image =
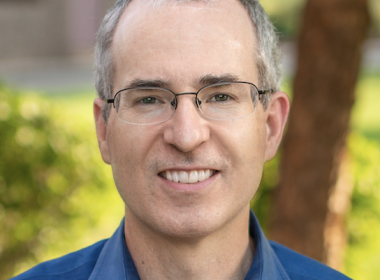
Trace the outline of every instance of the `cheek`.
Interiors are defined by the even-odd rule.
[[[117,120],[113,123],[115,124],[112,128],[112,133],[108,134],[107,141],[110,152],[110,158],[114,179],[117,187],[121,192],[120,188],[124,185],[128,185],[130,180],[134,178],[134,176],[137,172],[137,167],[140,165],[139,160],[141,160],[141,156],[138,156],[142,149],[136,149],[136,143],[139,143],[138,135],[126,129],[126,124],[121,123],[121,125]]]
[[[154,148],[154,145],[157,133],[152,128],[148,129],[143,126],[132,126],[115,120],[112,132],[107,140],[109,146],[111,158],[111,164],[116,185],[120,191],[128,191],[126,187],[129,185],[141,184],[146,176],[143,175],[146,173],[150,173],[149,164],[147,161],[148,156]]]
[[[265,127],[256,118],[252,121],[245,120],[244,123],[241,119],[240,122],[231,123],[231,127],[226,127],[224,133],[225,145],[229,147],[227,149],[230,153],[229,157],[236,160],[233,164],[238,166],[241,165],[245,167],[249,167],[256,163],[258,164],[263,163],[264,159],[265,151]]]
[[[126,124],[118,120],[115,120],[111,132],[109,136],[110,141],[106,140],[110,143],[111,156],[111,160],[117,165],[139,165],[143,159],[145,154],[149,151],[149,147],[151,146],[152,136],[151,130],[148,129],[144,126],[135,126],[128,124]]]
[[[227,151],[226,157],[230,159],[231,172],[225,175],[229,178],[231,184],[241,188],[241,191],[246,193],[251,198],[256,191],[261,179],[263,167],[265,159],[265,126],[260,124],[256,118],[254,122],[245,122],[237,123],[233,128],[225,130],[224,143],[225,150]]]

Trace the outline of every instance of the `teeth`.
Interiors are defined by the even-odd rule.
[[[168,171],[166,171],[166,177],[169,181],[173,181],[173,179],[172,174]]]
[[[177,182],[178,184],[179,180],[179,177],[177,172],[173,172],[172,178],[173,176],[173,182]]]
[[[163,174],[166,179],[173,182],[188,183],[194,183],[203,181],[211,177],[214,173],[213,171],[209,170],[194,170],[190,172],[184,171],[165,171]]]
[[[204,181],[206,178],[205,172],[202,170],[198,172],[198,180],[200,181]]]
[[[198,182],[198,180],[199,176],[197,171],[191,171],[189,177],[189,183],[194,183]]]
[[[183,183],[187,183],[189,182],[189,178],[188,173],[184,171],[180,171],[179,176],[179,182]]]

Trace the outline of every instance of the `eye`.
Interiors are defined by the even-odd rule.
[[[223,102],[231,100],[231,96],[230,96],[226,94],[215,94],[215,95],[211,97],[208,101],[209,102]]]
[[[154,97],[148,97],[150,96],[142,98],[138,101],[144,104],[153,104],[158,102],[158,100]]]

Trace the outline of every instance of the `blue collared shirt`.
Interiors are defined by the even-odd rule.
[[[28,271],[11,279],[14,280],[61,280],[65,279],[76,280],[135,280],[140,279],[135,265],[126,244],[124,236],[124,219],[119,227],[110,239],[101,241],[91,246],[57,259],[42,263]],[[250,220],[250,235],[254,238],[256,247],[254,258],[251,266],[244,280],[338,280],[350,279],[334,270],[316,261],[295,252],[275,242],[268,241],[262,231],[256,218],[251,211]]]

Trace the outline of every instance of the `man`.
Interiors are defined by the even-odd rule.
[[[14,279],[271,279],[348,279],[337,272],[275,243],[268,243],[250,209],[250,202],[259,185],[264,163],[275,155],[281,139],[288,115],[289,101],[285,93],[279,91],[280,81],[278,62],[277,40],[272,27],[258,2],[254,0],[167,1],[151,0],[119,0],[108,13],[99,32],[96,50],[96,86],[100,97],[93,102],[98,141],[103,160],[112,166],[116,186],[125,203],[125,218],[116,232],[110,239],[58,259],[40,265]]]

